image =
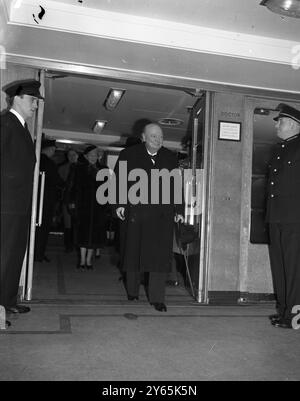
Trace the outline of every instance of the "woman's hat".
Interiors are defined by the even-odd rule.
[[[44,139],[41,144],[41,149],[43,149],[51,147],[56,147],[56,141],[54,140],[48,139]]]
[[[93,150],[98,148],[94,145],[92,145],[88,146],[84,151],[83,154],[85,155],[92,151]]]

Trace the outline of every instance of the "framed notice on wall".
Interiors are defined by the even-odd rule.
[[[219,121],[219,129],[218,138],[219,140],[236,141],[241,141],[241,123],[239,122]]]

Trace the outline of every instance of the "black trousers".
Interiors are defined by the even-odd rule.
[[[270,238],[270,259],[275,293],[277,298],[277,302],[278,312],[282,315],[285,320],[289,320],[293,318],[292,309],[295,305],[300,305],[300,224],[279,224],[271,223],[269,228]]]
[[[24,257],[26,249],[29,227],[30,218],[29,215],[19,215],[1,214],[1,249],[0,300],[0,305],[8,308],[16,306],[17,300],[20,276]]]
[[[167,273],[163,273],[149,272],[148,289],[148,295],[150,303],[165,303],[165,286],[167,275]],[[126,279],[127,289],[128,295],[135,296],[139,296],[139,289],[141,278],[141,272],[134,272],[126,271]]]

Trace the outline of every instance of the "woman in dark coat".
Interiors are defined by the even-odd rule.
[[[75,203],[75,207],[77,218],[77,240],[80,251],[80,260],[77,267],[83,269],[93,269],[92,260],[95,247],[98,248],[104,243],[105,237],[105,229],[106,207],[97,203],[96,196],[97,188],[103,183],[96,180],[97,171],[104,166],[97,166],[98,150],[96,146],[88,146],[83,153],[87,163],[80,164],[77,168],[74,186]]]
[[[66,153],[66,162],[60,166],[58,172],[61,177],[65,183],[65,187],[62,196],[62,208],[64,228],[64,243],[66,252],[72,252],[74,245],[74,219],[71,212],[69,208],[70,198],[70,192],[72,188],[75,175],[76,168],[78,163],[78,154],[75,150],[71,148]]]
[[[99,148],[98,147],[98,151],[97,155],[98,159],[96,163],[96,164],[98,171],[102,169],[108,169],[108,166],[105,164],[106,160],[106,155],[104,150]],[[104,235],[105,239],[104,239],[103,243],[107,240],[106,233],[108,227],[107,226],[109,223],[109,217],[108,212],[109,210],[107,206],[105,209],[105,220]],[[100,249],[99,247],[95,249],[95,258],[100,258],[101,254],[101,247]]]

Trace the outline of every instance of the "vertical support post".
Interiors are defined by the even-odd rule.
[[[203,169],[204,171],[202,183],[202,202],[201,206],[200,235],[200,251],[199,270],[198,303],[208,303],[208,273],[209,259],[208,261],[209,253],[208,251],[209,247],[210,225],[210,204],[211,196],[210,185],[211,163],[211,156],[212,150],[211,145],[212,141],[211,134],[211,111],[212,105],[210,92],[206,92],[205,103],[205,114],[204,137],[204,151],[203,149],[204,160]]]
[[[39,100],[37,117],[36,132],[36,145],[35,149],[36,153],[36,162],[34,174],[32,205],[31,221],[30,230],[30,238],[28,256],[28,265],[27,278],[25,299],[28,301],[32,299],[32,291],[33,271],[34,257],[35,235],[36,226],[37,210],[37,201],[38,193],[39,177],[40,155],[43,123],[44,103],[42,100]],[[40,81],[41,85],[40,90],[43,97],[45,96],[45,88],[44,84],[45,78],[45,71],[41,69],[40,74]]]

